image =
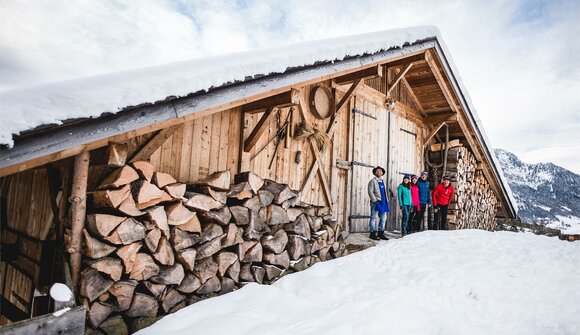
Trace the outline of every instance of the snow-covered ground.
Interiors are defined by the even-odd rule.
[[[339,259],[316,264],[308,270],[286,276],[271,286],[250,284],[233,293],[199,302],[164,318],[137,334],[189,334],[193,333],[230,334],[427,334],[578,334],[580,327],[580,244],[532,234],[463,230],[442,232],[424,232],[393,241],[381,242],[378,246]]]

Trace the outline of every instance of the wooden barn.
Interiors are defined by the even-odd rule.
[[[457,194],[449,215],[450,229],[473,228],[494,230],[496,218],[514,218],[516,214],[510,192],[456,70],[436,29],[419,27],[300,44],[207,59],[0,93],[3,116],[11,115],[16,119],[43,115],[41,125],[10,127],[17,135],[4,136],[0,160],[2,262],[0,280],[2,325],[49,312],[55,307],[45,293],[53,282],[66,282],[76,294],[76,302],[87,306],[88,331],[105,334],[112,328],[134,331],[163,315],[208,296],[230,291],[248,281],[271,282],[281,275],[344,254],[344,238],[351,232],[368,231],[369,203],[367,188],[373,166],[384,166],[391,204],[387,230],[396,232],[401,228],[395,191],[404,174],[430,169],[433,185],[444,173],[452,175]]]

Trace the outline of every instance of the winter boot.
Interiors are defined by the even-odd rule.
[[[382,240],[389,240],[389,238],[385,235],[384,231],[379,231],[378,234],[378,238]]]
[[[373,240],[379,240],[380,238],[378,237],[376,232],[371,232],[369,238]]]

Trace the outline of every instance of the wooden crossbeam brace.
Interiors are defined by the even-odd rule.
[[[300,92],[295,89],[291,89],[291,90],[278,94],[269,97],[253,102],[246,104],[242,107],[242,112],[250,114],[261,112],[271,107],[275,107],[282,108],[291,106],[299,104]]]
[[[260,137],[266,128],[272,118],[275,114],[275,107],[269,107],[264,113],[248,137],[244,142],[244,149],[243,147],[244,152],[249,152],[257,142]]]
[[[424,142],[423,147],[425,147],[433,137],[443,126],[447,124],[446,122],[443,122],[440,124],[431,131]]]
[[[322,159],[320,155],[321,151],[313,138],[309,137],[308,140],[311,149],[314,155],[314,160],[310,168],[307,176],[301,188],[300,194],[302,197],[309,186],[313,178],[317,170],[323,187],[324,195],[330,208],[332,209],[333,205],[330,187],[329,183],[325,174],[325,170],[324,165]],[[306,119],[305,114],[306,102],[302,96],[298,107],[302,119],[304,123]]]
[[[444,96],[450,107],[454,112],[458,112],[459,110],[451,93],[448,88],[443,76],[434,60],[429,49],[425,54],[425,59],[431,70]]]
[[[411,64],[406,65],[403,70],[399,72],[393,80],[392,83],[390,83],[388,87],[387,94],[385,95],[389,96],[391,91],[395,88],[398,83],[402,80],[408,71],[412,68],[413,64],[414,63],[409,63]]]
[[[130,162],[133,162],[143,160],[148,160],[154,152],[166,142],[168,138],[172,136],[175,132],[183,126],[183,124],[179,124],[161,130],[154,136],[131,158]]]
[[[450,111],[443,113],[431,114],[424,118],[423,122],[426,124],[437,124],[441,122],[446,122],[450,123],[457,122],[457,114]]]
[[[345,84],[350,82],[354,82],[360,79],[363,79],[371,77],[382,77],[382,70],[381,65],[377,65],[372,67],[348,74],[334,78],[335,83],[340,85]]]

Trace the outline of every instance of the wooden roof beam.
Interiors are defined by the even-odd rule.
[[[341,76],[334,78],[335,83],[341,85],[349,83],[354,82],[360,79],[366,79],[370,77],[382,77],[382,70],[381,65],[377,65],[372,67],[364,69],[360,71],[351,73]]]
[[[400,59],[395,61],[389,62],[387,64],[388,67],[394,67],[401,66],[401,65],[405,66],[409,64],[414,63],[425,62],[426,58],[425,52],[421,52],[421,53],[408,57]]]
[[[448,112],[444,113],[440,113],[433,115],[428,115],[424,118],[423,122],[426,124],[435,124],[446,121],[446,122],[450,123],[457,122],[457,118],[456,115],[458,114],[451,112]]]
[[[388,86],[387,93],[386,95],[389,96],[391,91],[395,88],[398,83],[402,80],[407,73],[412,67],[414,63],[410,63],[403,68],[403,70],[398,73],[393,80]]]
[[[244,146],[243,151],[245,152],[249,152],[257,142],[260,137],[275,114],[274,112],[275,108],[270,106],[264,113],[248,137],[244,142]]]
[[[148,160],[153,153],[160,147],[178,130],[183,127],[183,123],[166,128],[162,129],[145,144],[138,152],[134,154],[130,160],[132,162],[143,160]]]
[[[299,91],[295,89],[291,89],[291,90],[267,97],[263,99],[243,105],[242,110],[243,112],[251,114],[262,112],[271,107],[283,108],[299,104]]]
[[[423,117],[426,117],[427,115],[421,104],[421,103],[410,85],[406,79],[407,78],[402,78],[402,84],[406,87],[410,97],[418,108],[419,113],[420,112]]]
[[[425,58],[443,94],[452,111],[457,112],[460,110],[455,101],[452,94],[449,90],[443,76],[438,67],[432,55],[430,50],[425,51]]]

